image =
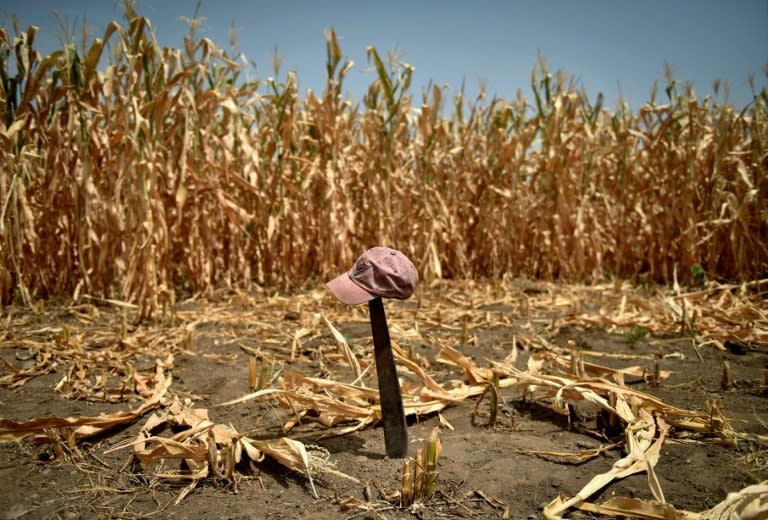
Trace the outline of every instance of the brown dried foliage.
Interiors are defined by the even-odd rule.
[[[32,440],[52,445],[57,458],[78,457],[85,441],[145,418],[136,438],[111,450],[129,448],[152,476],[165,482],[189,482],[177,497],[177,504],[200,482],[205,480],[235,491],[242,477],[233,463],[248,459],[257,465],[264,455],[306,476],[314,490],[313,474],[357,478],[339,473],[323,452],[288,436],[308,438],[345,434],[378,424],[381,417],[370,337],[349,342],[333,324],[343,321],[368,324],[364,306],[341,306],[327,291],[317,290],[287,297],[232,291],[230,300],[187,302],[172,321],[162,326],[127,325],[124,309],[86,305],[7,317],[0,332],[0,386],[17,387],[44,373],[64,373],[53,389],[66,397],[111,402],[141,398],[141,404],[123,411],[95,416],[65,417],[50,416],[0,420],[0,441]],[[647,375],[648,354],[595,352],[588,345],[561,347],[551,341],[561,327],[586,327],[598,324],[608,332],[624,332],[640,327],[650,332],[649,343],[680,330],[682,320],[695,348],[725,348],[724,343],[737,341],[762,349],[768,341],[768,302],[753,288],[765,286],[768,280],[736,286],[711,283],[704,289],[689,293],[667,288],[645,293],[612,284],[581,286],[504,279],[491,282],[438,282],[435,287],[420,286],[411,302],[386,301],[406,412],[410,416],[440,415],[441,409],[500,390],[507,399],[535,401],[569,417],[574,403],[587,402],[602,409],[625,436],[599,448],[580,451],[526,451],[532,455],[583,463],[622,446],[625,454],[608,472],[597,474],[576,496],[556,496],[544,511],[546,518],[559,518],[576,507],[596,514],[645,518],[723,518],[731,510],[765,509],[764,487],[744,490],[708,513],[680,512],[665,502],[654,468],[666,440],[736,446],[741,442],[754,444],[763,453],[767,437],[740,430],[718,403],[705,403],[704,408],[679,408],[628,384]],[[255,428],[248,436],[208,417],[208,411],[191,403],[200,399],[170,379],[176,357],[199,356],[236,363],[238,349],[263,365],[257,378],[244,369],[238,375],[244,395],[215,408],[218,416],[245,401],[261,400],[270,414],[253,419]],[[440,445],[436,429],[429,441],[405,466],[399,494],[381,493],[383,501],[350,497],[339,504],[342,511],[427,507],[447,498],[436,483]],[[587,500],[619,478],[645,472],[654,501],[615,497],[598,505]],[[498,343],[499,359],[487,359],[485,368],[458,350],[480,330],[514,331],[511,337]],[[450,367],[450,376],[440,378],[413,346],[424,342],[441,348],[434,361]],[[640,363],[612,369],[595,362],[607,357]],[[479,490],[471,490],[497,509],[505,507]],[[653,378],[662,381],[671,373],[660,370]],[[525,368],[516,355],[528,351]],[[185,469],[174,469],[184,459]],[[453,428],[441,418],[442,427]]]
[[[125,26],[114,23],[82,53],[73,45],[43,58],[34,48],[36,27],[23,32],[0,28],[0,293],[3,302],[50,296],[114,298],[138,304],[140,319],[174,308],[178,292],[209,295],[215,287],[262,285],[289,291],[333,275],[373,244],[388,244],[403,250],[419,264],[422,277],[498,277],[505,273],[547,279],[596,280],[611,276],[671,282],[675,273],[690,280],[706,272],[717,278],[748,280],[767,272],[768,97],[764,88],[741,112],[668,83],[666,104],[652,99],[635,113],[623,105],[612,112],[590,99],[562,73],[551,76],[542,60],[531,74],[532,103],[519,92],[516,98],[466,101],[460,92],[448,102],[441,87],[430,86],[416,102],[410,92],[412,67],[396,60],[382,60],[374,47],[367,50],[376,75],[361,103],[342,98],[343,79],[353,64],[344,60],[333,31],[327,37],[327,86],[319,96],[309,90],[301,99],[296,75],[256,80],[241,77],[245,68],[207,39],[186,38],[180,50],[158,47],[148,21],[128,7]]]

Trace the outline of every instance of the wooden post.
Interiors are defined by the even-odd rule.
[[[391,458],[404,458],[408,456],[408,431],[397,373],[382,299],[377,297],[369,301],[369,308],[375,355],[375,360],[379,390],[386,449],[387,455]]]

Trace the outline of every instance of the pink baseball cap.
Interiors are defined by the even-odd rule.
[[[327,288],[343,303],[351,305],[358,304],[372,300],[377,296],[405,300],[411,296],[418,281],[418,274],[413,264],[402,252],[384,247],[375,247],[368,250],[359,257],[350,271],[344,273],[326,284]]]

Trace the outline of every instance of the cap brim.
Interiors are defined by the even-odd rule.
[[[352,281],[348,273],[344,273],[325,285],[335,297],[344,304],[354,305],[370,301],[377,296],[363,289]]]

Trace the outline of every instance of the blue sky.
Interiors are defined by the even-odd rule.
[[[356,63],[346,79],[344,92],[358,101],[375,77],[367,62],[366,47],[375,46],[383,57],[391,49],[399,49],[401,59],[415,67],[411,91],[417,98],[430,80],[437,85],[447,85],[452,95],[465,83],[467,93],[474,96],[481,81],[490,95],[514,99],[519,88],[530,99],[530,75],[539,55],[547,59],[551,72],[560,69],[573,76],[592,98],[602,91],[608,107],[613,109],[620,95],[635,109],[648,100],[654,81],[659,83],[657,101],[664,102],[664,63],[670,64],[677,80],[692,82],[699,98],[713,94],[712,83],[718,79],[730,87],[729,101],[741,109],[753,98],[746,79],[752,73],[758,90],[766,85],[765,69],[768,65],[768,0],[530,0],[522,1],[384,0],[272,0],[203,0],[199,14],[206,19],[198,32],[227,50],[229,27],[236,28],[240,52],[256,63],[255,75],[264,78],[273,75],[272,58],[276,46],[282,61],[281,78],[290,69],[297,70],[302,98],[307,87],[319,92],[324,85],[325,65],[324,30],[335,27],[344,55]],[[8,0],[0,4],[0,25],[8,28],[13,14],[23,27],[36,24],[40,29],[38,48],[47,53],[59,45],[60,29],[52,12],[56,11],[67,24],[82,27],[83,20],[99,36],[110,20],[123,21],[121,3],[111,0]],[[180,48],[188,28],[180,16],[193,17],[197,0],[140,0],[135,4],[139,13],[149,18],[162,46]]]

